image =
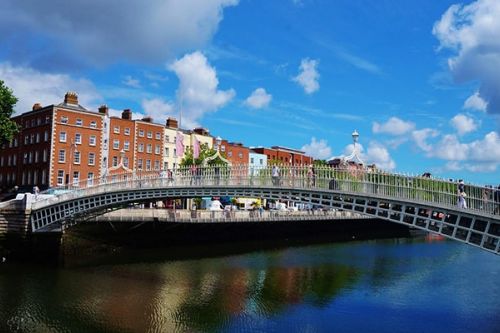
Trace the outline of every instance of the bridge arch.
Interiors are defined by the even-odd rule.
[[[176,198],[187,198],[209,196],[223,196],[252,197],[276,200],[284,200],[319,205],[323,207],[350,211],[442,235],[448,238],[475,246],[496,254],[500,254],[500,222],[487,214],[481,214],[443,205],[425,203],[366,193],[356,193],[338,190],[315,188],[300,188],[268,186],[236,186],[232,185],[176,186],[157,181],[148,186],[120,188],[104,192],[83,191],[80,195],[76,192],[69,198],[52,202],[41,207],[32,209],[31,224],[32,232],[42,232],[54,224],[64,224],[66,220],[84,216],[92,213],[96,215],[103,213],[105,209],[118,207],[131,203],[141,203]]]

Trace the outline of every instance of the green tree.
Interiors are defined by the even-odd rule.
[[[184,157],[180,163],[180,167],[184,167],[192,165],[201,165],[206,158],[214,155],[217,152],[213,148],[209,148],[207,143],[200,145],[200,152],[198,158],[195,159],[193,155],[193,150],[191,147],[187,147]],[[207,163],[210,165],[219,164],[226,164],[218,158]]]
[[[328,166],[328,164],[326,160],[314,160],[313,164],[316,166]]]
[[[4,81],[0,80],[0,143],[12,141],[14,135],[18,132],[18,128],[17,124],[10,119],[14,111],[13,108],[18,100],[13,94],[12,90],[4,84]]]

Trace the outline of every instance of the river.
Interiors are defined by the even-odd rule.
[[[0,332],[309,332],[500,332],[500,257],[473,247],[449,241],[420,237],[262,249],[256,248],[237,254],[230,250],[211,257],[210,246],[195,256],[172,255],[168,249],[131,251],[98,263],[69,267],[54,267],[46,265],[8,262],[0,265]],[[238,245],[232,244],[227,247],[234,249]]]

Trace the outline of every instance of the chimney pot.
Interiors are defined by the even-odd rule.
[[[78,104],[78,96],[76,92],[67,92],[65,95],[64,99],[64,103],[67,104],[79,105]]]
[[[124,109],[122,113],[122,119],[131,120],[132,120],[132,111],[129,109]]]
[[[153,122],[153,118],[151,116],[145,116],[147,117],[143,117],[142,120],[142,121],[151,123]]]
[[[166,122],[166,127],[173,128],[178,128],[178,123],[176,119],[174,118],[169,117]]]
[[[98,108],[99,113],[107,115],[108,113],[109,108],[108,107],[108,106],[104,104],[102,105]]]
[[[35,103],[32,108],[33,111],[41,109],[42,107],[40,103]]]

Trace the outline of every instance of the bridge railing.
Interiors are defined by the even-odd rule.
[[[86,180],[75,183],[68,187],[52,189],[54,196],[34,203],[32,208],[39,208],[56,202],[118,190],[166,187],[170,186],[183,187],[223,186],[246,187],[275,187],[291,189],[313,189],[332,190],[353,193],[360,193],[391,198],[423,202],[447,206],[457,206],[459,198],[458,184],[448,180],[391,173],[378,170],[332,168],[328,166],[321,167],[301,166],[280,166],[276,170],[269,166],[263,167],[244,165],[213,165],[205,167],[200,166],[179,168],[173,171],[140,171],[129,173],[112,174],[98,179]],[[492,214],[499,213],[500,208],[495,193],[496,189],[470,184],[465,184],[465,188],[467,209]]]

